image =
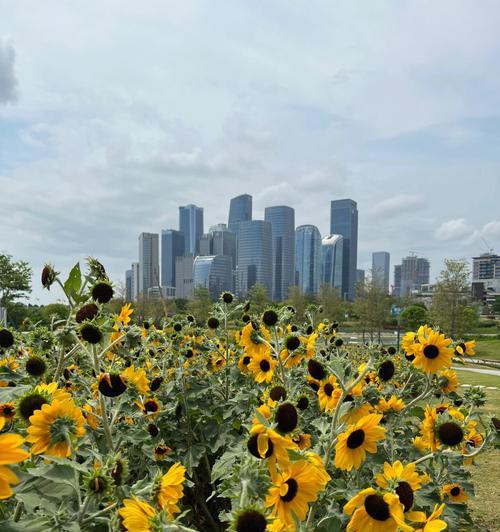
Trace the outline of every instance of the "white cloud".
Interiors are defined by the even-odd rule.
[[[17,99],[17,81],[14,68],[16,54],[12,42],[8,39],[0,37],[0,104],[14,103]]]
[[[388,216],[392,217],[398,214],[409,213],[414,209],[420,207],[424,204],[423,198],[417,195],[399,194],[378,202],[370,209],[369,214],[374,217],[379,217]]]
[[[442,241],[450,241],[455,240],[464,239],[470,236],[473,232],[473,228],[468,224],[464,218],[460,218],[458,219],[452,219],[442,223],[435,231],[435,236],[437,240]]]

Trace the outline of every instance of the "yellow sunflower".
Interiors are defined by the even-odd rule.
[[[440,388],[442,392],[447,394],[454,392],[458,389],[459,383],[456,372],[450,369],[447,369],[440,372],[439,377]]]
[[[257,458],[262,459],[268,459],[268,468],[273,476],[276,472],[277,463],[281,469],[288,469],[290,462],[288,453],[288,449],[297,451],[299,449],[297,444],[287,437],[282,436],[272,429],[267,428],[260,424],[253,426],[250,431],[251,436],[247,442],[247,447],[250,453]]]
[[[123,306],[122,307],[120,313],[116,318],[116,322],[124,326],[128,325],[128,324],[131,320],[130,316],[131,316],[134,311],[131,307],[130,303],[127,304]]]
[[[327,412],[332,412],[335,408],[342,394],[341,390],[338,386],[337,380],[332,374],[325,379],[320,382],[319,388],[317,392],[319,403],[321,409]]]
[[[463,487],[455,483],[451,483],[453,484],[448,484],[443,486],[441,495],[441,499],[444,499],[445,496],[447,496],[450,502],[457,503],[463,503],[468,500],[468,496],[465,491]]]
[[[356,495],[344,506],[343,510],[347,515],[352,516],[350,521],[347,526],[347,532],[395,532],[399,530],[406,532],[410,532],[414,529],[407,525],[404,518],[403,507],[399,500],[398,496],[392,493],[378,493],[372,488],[368,488],[363,490]]]
[[[183,496],[186,469],[179,461],[172,466],[170,468],[167,473],[162,476],[159,482],[156,492],[156,499],[162,510],[166,511],[170,520],[172,520],[175,513],[179,513],[180,509],[177,505],[178,502]]]
[[[140,368],[136,369],[134,365],[131,365],[120,374],[126,379],[127,384],[131,384],[140,394],[146,394],[149,390],[149,381],[147,377],[144,369]]]
[[[272,508],[271,516],[278,518],[282,523],[290,526],[294,524],[294,517],[300,521],[302,521],[306,518],[310,502],[314,502],[317,498],[319,492],[324,490],[326,483],[322,477],[318,474],[316,467],[306,460],[299,460],[291,465],[287,470],[280,474],[275,475],[273,479],[273,484],[268,493],[266,499],[265,506]]]
[[[250,370],[248,370],[248,365],[251,361],[252,359],[249,355],[245,354],[243,354],[240,358],[238,363],[238,367],[239,369],[242,373],[246,373]]]
[[[374,408],[368,403],[363,403],[359,406],[355,406],[355,404],[348,395],[344,401],[351,401],[351,407],[340,419],[343,423],[352,424],[356,423],[362,418],[372,413]]]
[[[0,418],[2,418],[4,423],[5,423],[5,421],[13,419],[15,415],[15,407],[14,403],[8,402],[0,404]],[[0,429],[3,428],[3,425]]]
[[[414,523],[417,523],[418,528],[416,528],[414,532],[440,532],[447,528],[447,523],[439,518],[445,508],[445,504],[438,505],[436,504],[433,511],[428,518],[424,512],[409,512],[406,517]]]
[[[386,429],[378,425],[383,417],[381,414],[370,414],[360,419],[357,423],[349,426],[348,430],[338,436],[338,441],[335,448],[335,466],[340,469],[349,471],[353,468],[359,469],[366,456],[366,452],[372,453],[376,453],[377,449],[377,442],[384,439]]]
[[[293,351],[291,352],[287,349],[283,349],[280,353],[280,359],[286,368],[290,368],[298,366],[302,361],[304,357],[303,353],[299,350]]]
[[[306,345],[306,356],[307,358],[311,358],[315,356],[315,351],[316,341],[319,335],[318,332],[314,332],[307,338]]]
[[[292,437],[292,441],[298,445],[299,449],[303,450],[307,449],[311,447],[311,435],[307,434],[300,433],[295,436]]]
[[[251,371],[256,382],[260,383],[265,382],[269,382],[272,380],[277,363],[277,361],[272,358],[269,349],[266,351],[261,350],[258,354],[253,355],[251,361],[248,365],[248,369]]]
[[[414,493],[421,488],[422,484],[430,480],[429,475],[420,475],[416,470],[415,464],[411,463],[404,466],[400,461],[396,461],[392,465],[387,462],[384,463],[383,473],[376,474],[375,479],[378,486],[385,490],[391,490],[395,491],[404,507],[404,511],[407,512],[412,508],[414,500]]]
[[[11,497],[13,493],[11,486],[12,485],[18,484],[19,480],[16,474],[9,468],[6,465],[16,464],[25,460],[30,456],[28,452],[19,447],[24,443],[24,439],[20,435],[8,433],[0,435],[0,500]]]
[[[270,348],[266,342],[270,342],[270,335],[268,330],[262,326],[256,326],[256,329],[253,322],[250,322],[243,327],[239,341],[241,346],[244,348],[246,354],[252,357],[258,355],[269,352]]]
[[[83,436],[86,431],[84,427],[85,421],[81,411],[72,400],[61,401],[55,400],[50,404],[45,404],[29,418],[31,425],[27,428],[28,436],[26,440],[32,444],[32,450],[33,454],[39,454],[44,453],[51,456],[64,457],[69,457],[71,452],[69,441]]]
[[[58,388],[58,384],[56,382],[52,382],[47,384],[40,384],[35,387],[34,390],[35,393],[40,393],[46,395],[50,400],[55,399],[53,400],[63,401],[71,398],[71,394],[62,389]]]
[[[459,445],[464,440],[464,433],[462,423],[463,415],[457,411],[444,405],[437,408],[433,408],[427,404],[423,422],[421,428],[421,433],[423,437],[429,444],[431,451],[434,452],[443,445],[451,447]]]
[[[399,412],[405,407],[403,400],[399,398],[399,399],[394,395],[392,395],[389,400],[384,399],[386,398],[381,398],[379,402],[376,406],[376,409],[380,412],[386,412],[390,411]]]
[[[463,341],[458,343],[455,347],[454,354],[457,356],[473,356],[476,354],[474,349],[476,344],[476,340],[470,340],[472,341],[463,342]]]
[[[432,331],[427,335],[419,335],[419,343],[415,345],[413,352],[415,356],[412,364],[417,368],[428,374],[432,373],[436,373],[445,368],[449,368],[452,362],[453,350],[448,347],[453,341],[437,331]]]
[[[126,530],[130,532],[150,532],[155,529],[153,521],[157,515],[156,510],[146,502],[138,499],[134,497],[133,499],[125,499],[123,502],[124,506],[119,509],[118,513],[122,519],[122,523]]]
[[[419,436],[415,436],[412,440],[413,445],[417,448],[420,453],[423,454],[429,449],[429,444],[427,440],[423,437]]]

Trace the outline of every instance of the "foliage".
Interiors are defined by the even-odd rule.
[[[14,261],[11,255],[0,253],[0,306],[6,306],[11,303],[20,298],[26,297],[27,294],[31,292],[31,280],[32,272],[28,263],[20,260]]]
[[[408,330],[414,330],[421,326],[425,324],[428,320],[427,312],[425,308],[419,305],[411,305],[403,310],[400,317],[400,322],[402,327]]]
[[[261,284],[257,283],[250,288],[247,296],[251,306],[252,311],[258,313],[262,312],[269,304],[269,296],[266,287]]]
[[[212,304],[209,292],[207,288],[201,285],[194,287],[193,299],[188,302],[187,309],[192,315],[194,315],[199,322],[201,324],[205,323],[210,311],[211,305]]]
[[[318,303],[323,310],[323,316],[327,319],[333,322],[340,323],[344,322],[344,317],[345,311],[344,304],[339,295],[338,290],[329,284],[322,284],[320,287],[317,299]]]
[[[211,317],[208,322],[183,315],[163,316],[157,320],[137,318],[138,308],[97,303],[92,297],[92,290],[99,282],[99,267],[84,272],[75,266],[63,285],[68,296],[67,319],[10,331],[0,330],[0,425],[0,449],[16,440],[22,449],[0,469],[0,530],[118,531],[126,527],[126,507],[137,500],[148,509],[142,530],[162,531],[212,531],[235,530],[240,514],[257,510],[274,532],[346,530],[350,518],[344,510],[346,503],[368,487],[385,491],[402,508],[397,482],[391,480],[381,489],[380,476],[388,466],[400,460],[406,468],[416,466],[422,486],[415,487],[413,509],[429,514],[441,500],[444,486],[454,483],[470,496],[474,492],[465,464],[489,446],[495,436],[490,414],[478,413],[475,405],[483,406],[484,394],[473,388],[461,397],[449,368],[454,348],[467,358],[474,344],[457,344],[425,326],[403,338],[403,354],[376,346],[348,346],[317,306],[309,305],[302,319],[285,306],[261,315],[262,301],[248,310],[245,304],[228,298],[206,307],[206,293],[198,296],[199,311]],[[377,437],[358,464],[346,468],[341,459],[347,448],[364,444],[355,431],[375,421]],[[296,497],[286,477],[302,467],[308,488],[301,494],[306,506],[278,513],[275,506]],[[442,518],[452,531],[471,525],[466,506],[446,500]],[[433,441],[442,424],[452,425],[456,444]],[[438,344],[437,371],[426,366],[425,346]],[[172,487],[172,466],[184,465],[187,474]]]

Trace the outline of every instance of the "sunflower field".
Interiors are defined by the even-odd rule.
[[[14,531],[230,531],[245,532],[339,531],[366,532],[470,530],[467,501],[474,493],[468,471],[481,452],[495,444],[499,422],[479,410],[486,398],[478,387],[460,393],[457,375],[451,368],[452,359],[474,356],[474,342],[456,341],[427,326],[404,336],[401,351],[376,345],[346,345],[337,332],[338,325],[322,318],[322,307],[308,307],[305,321],[297,320],[294,308],[274,306],[257,315],[246,301],[237,301],[231,293],[223,293],[204,324],[191,315],[167,316],[162,323],[136,322],[130,303],[114,314],[107,310],[115,292],[102,264],[90,258],[83,273],[77,263],[65,280],[49,264],[43,269],[41,281],[47,290],[56,282],[65,292],[70,310],[67,320],[53,321],[51,327],[28,323],[18,331],[0,327],[0,531]]]

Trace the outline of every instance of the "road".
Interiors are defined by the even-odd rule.
[[[462,367],[452,366],[452,369],[462,371],[467,371],[472,372],[489,375],[500,377],[500,370],[493,369],[487,368],[489,369],[483,368],[471,368],[467,367],[467,368]]]

